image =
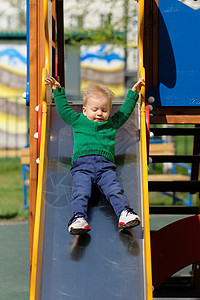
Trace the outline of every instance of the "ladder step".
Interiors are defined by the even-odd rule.
[[[174,136],[196,136],[200,135],[200,128],[150,128],[150,132],[151,131],[153,132],[155,136],[161,136],[165,135]]]
[[[199,208],[195,206],[187,207],[189,206],[182,206],[184,205],[179,206],[175,205],[173,206],[161,205],[163,206],[155,205],[150,205],[149,210],[150,214],[173,214],[171,215],[175,214],[179,215],[180,214],[186,215],[189,214],[193,215],[194,214],[199,214]]]
[[[192,180],[194,181],[149,181],[148,185],[149,189],[150,192],[154,191],[165,192],[186,192],[195,193],[200,191],[200,181],[196,180]]]
[[[198,155],[192,155],[194,156],[186,155],[150,155],[151,158],[153,163],[169,162],[180,163],[192,163],[196,162],[200,163],[200,156]]]

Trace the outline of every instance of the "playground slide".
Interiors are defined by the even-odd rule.
[[[41,208],[36,208],[36,212],[41,211],[40,216],[36,218],[34,238],[30,294],[30,299],[54,300],[75,299],[127,299],[140,299],[153,299],[148,295],[148,289],[147,285],[151,284],[151,278],[147,278],[147,266],[152,263],[146,258],[144,226],[144,213],[141,160],[140,141],[140,108],[138,103],[131,117],[117,133],[116,140],[116,160],[119,179],[123,186],[130,203],[141,217],[142,221],[141,225],[129,231],[119,232],[117,226],[117,219],[111,206],[95,187],[89,206],[89,223],[92,229],[89,233],[83,236],[72,236],[68,233],[67,226],[68,221],[71,217],[71,183],[70,168],[73,144],[73,136],[71,128],[60,118],[54,105],[50,106],[48,119],[49,127],[46,149],[47,157],[44,156],[43,182]],[[81,105],[72,106],[78,113],[81,109]],[[113,111],[118,110],[119,105],[114,105]]]
[[[127,300],[152,300],[152,292],[150,238],[148,196],[147,165],[145,112],[144,96],[137,105],[132,115],[122,128],[118,130],[116,137],[116,156],[117,172],[130,204],[141,217],[141,225],[129,231],[119,232],[117,226],[118,221],[111,206],[95,187],[89,205],[88,213],[90,226],[92,230],[84,236],[73,236],[68,233],[67,224],[71,216],[71,177],[70,172],[73,143],[73,136],[71,128],[60,118],[54,105],[47,104],[45,98],[45,87],[43,82],[42,89],[43,93],[42,114],[41,130],[40,149],[40,156],[36,207],[30,285],[30,300],[54,300],[75,299],[86,300],[103,299],[110,300],[114,299]],[[139,76],[145,79],[145,74],[143,66],[143,27],[142,18],[140,16],[139,63]],[[81,112],[81,105],[71,105],[77,112]],[[48,71],[48,62],[44,69],[42,77],[45,78]],[[119,109],[119,105],[113,105],[112,113]],[[141,0],[141,16],[143,15],[144,2]],[[45,54],[48,58],[48,49],[45,48]],[[145,94],[144,87],[141,95]],[[46,36],[46,43],[48,46],[48,40]],[[44,11],[48,11],[45,6]]]

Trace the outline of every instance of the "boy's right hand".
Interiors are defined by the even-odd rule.
[[[44,79],[45,83],[45,85],[48,85],[49,86],[54,90],[58,88],[61,88],[61,86],[59,82],[58,81],[57,82],[55,78],[51,77]]]
[[[145,85],[144,79],[142,78],[143,79],[139,79],[132,88],[132,90],[138,93],[140,93],[141,89],[141,87]]]

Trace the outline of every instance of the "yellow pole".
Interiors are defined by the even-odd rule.
[[[145,85],[141,90],[141,149],[142,177],[141,175],[142,183],[143,203],[144,237],[144,242],[145,264],[146,290],[146,299],[150,300],[153,299],[152,286],[152,274],[151,257],[150,234],[149,206],[148,187],[147,159],[147,154],[146,133],[146,129],[145,106]],[[144,7],[145,3],[144,0],[140,0],[140,11],[139,18],[140,22],[139,31],[139,77],[145,79],[145,72],[143,60],[144,59],[143,54],[143,48],[144,26]]]
[[[40,289],[41,264],[42,252],[42,248],[43,230],[42,221],[44,218],[44,202],[42,197],[43,183],[44,166],[45,156],[44,158],[45,150],[46,131],[47,111],[47,103],[43,100],[42,119],[42,124],[41,137],[39,165],[38,178],[37,194],[36,207],[35,221],[33,241],[33,245],[32,266],[31,272],[30,289],[30,300],[38,300],[38,297]]]
[[[45,157],[46,153],[46,141],[47,119],[47,112],[46,91],[46,87],[44,81],[48,72],[49,74],[49,39],[48,16],[48,0],[44,0],[44,20],[45,42],[45,66],[42,71],[42,124],[40,142],[40,155],[39,160],[38,179],[37,192],[36,207],[35,222],[33,240],[33,245],[32,264],[30,284],[30,291],[29,300],[40,300],[41,273],[42,261],[43,235],[44,215],[45,207],[43,191],[43,187],[44,177],[46,173],[46,161]]]

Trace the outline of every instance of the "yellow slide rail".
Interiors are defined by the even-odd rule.
[[[147,153],[146,130],[145,106],[145,87],[142,87],[141,92],[141,165],[142,163],[141,170],[142,175],[141,177],[142,183],[143,205],[143,209],[144,231],[144,243],[145,265],[145,273],[146,299],[150,300],[153,299],[152,286],[152,274],[151,257],[150,234],[149,206],[148,187],[148,182],[147,159]],[[140,11],[139,18],[140,22],[139,31],[139,77],[145,79],[145,71],[143,61],[143,48],[144,26],[144,0],[140,0]]]
[[[44,195],[42,195],[43,187],[43,175],[45,172],[45,149],[46,133],[47,111],[47,103],[43,100],[42,109],[42,122],[41,137],[39,165],[38,178],[37,194],[36,207],[35,221],[34,228],[33,243],[32,266],[31,270],[30,291],[30,300],[40,300],[40,292],[41,272],[42,256],[42,252],[43,242],[42,244],[43,236],[43,232],[44,210]]]
[[[40,143],[40,154],[39,158],[38,179],[37,191],[36,208],[34,228],[33,243],[32,262],[30,284],[30,289],[29,300],[40,300],[41,275],[42,262],[43,234],[44,221],[45,201],[45,196],[43,190],[43,183],[45,182],[46,170],[46,146],[47,114],[46,88],[44,80],[45,79],[48,71],[49,74],[49,40],[48,17],[48,0],[44,0],[44,20],[45,42],[45,66],[42,71],[42,121]]]
[[[49,55],[50,57],[49,48],[49,29],[48,22],[49,24],[48,17],[48,0],[44,0],[44,23],[45,41],[45,66],[42,71],[42,100],[45,101],[46,101],[46,87],[44,83],[44,79],[47,77],[47,73],[49,73]]]

